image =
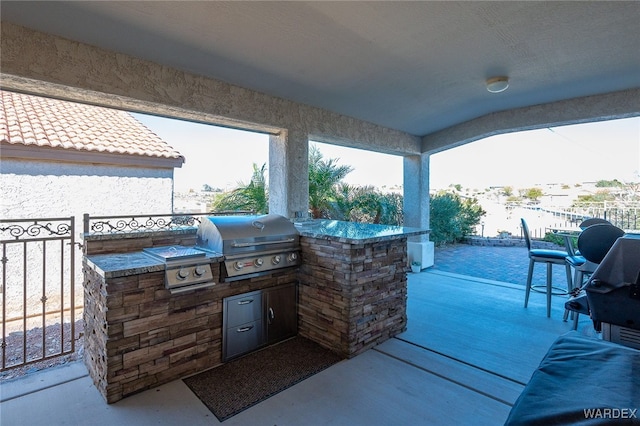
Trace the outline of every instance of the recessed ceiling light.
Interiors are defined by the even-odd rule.
[[[509,81],[508,77],[504,76],[500,76],[498,77],[494,77],[486,80],[486,87],[489,92],[494,93],[499,93],[505,91],[509,86]]]

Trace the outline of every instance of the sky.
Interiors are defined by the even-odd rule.
[[[430,187],[436,189],[458,184],[466,188],[481,189],[491,186],[511,186],[522,188],[547,183],[575,183],[602,180],[640,181],[640,117],[543,129],[494,136],[432,155],[430,161]],[[215,188],[233,189],[241,182],[250,182],[253,162],[259,166],[266,163],[268,169],[268,135],[139,114],[133,114],[136,118],[184,156],[186,161],[182,168],[175,169],[174,181],[175,191],[201,190],[205,184]],[[380,188],[403,185],[402,157],[325,144],[316,143],[325,159],[338,159],[338,165],[350,165],[354,170],[344,180],[353,185],[372,185]]]
[[[464,187],[481,189],[486,187],[510,185],[518,188],[550,183],[575,183],[601,180],[640,181],[640,117],[610,121],[564,126],[494,136],[432,155],[430,162],[430,187],[445,187],[452,183],[460,184]]]

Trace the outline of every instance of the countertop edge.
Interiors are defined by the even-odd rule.
[[[404,239],[412,236],[428,234],[430,231],[427,230],[423,231],[408,232],[400,234],[366,238],[357,238],[343,237],[317,232],[319,233],[307,232],[299,232],[299,235],[302,237],[331,240],[343,243],[358,244],[365,244],[391,240]]]
[[[321,239],[351,244],[365,244],[400,239],[404,239],[419,235],[425,235],[430,233],[430,229],[396,226],[390,228],[398,228],[393,230],[384,229],[385,225],[367,224],[338,221],[329,221],[331,226],[326,226],[326,220],[318,220],[296,225],[296,229],[301,237]],[[376,234],[376,227],[382,227],[383,229],[379,231],[380,235],[369,235]],[[356,234],[361,232],[363,236],[349,236],[344,234]]]
[[[86,265],[105,278],[117,278],[154,272],[161,272],[165,270],[165,263],[146,254],[140,251],[135,252],[90,255],[83,258]],[[207,257],[210,263],[222,262],[223,256]],[[127,266],[122,266],[125,261]]]
[[[105,278],[116,278],[135,275],[152,272],[165,271],[165,265],[160,261],[148,257],[146,264],[143,261],[138,264],[124,267],[120,265],[123,261],[123,257],[139,255],[144,256],[141,252],[134,252],[130,253],[124,253],[104,254],[88,256],[84,257],[85,264],[92,269]]]

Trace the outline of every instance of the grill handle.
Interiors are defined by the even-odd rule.
[[[203,289],[215,286],[217,284],[214,282],[205,282],[205,283],[186,285],[182,287],[173,288],[169,288],[169,292],[172,294],[178,294],[191,291],[197,290],[199,289]]]
[[[232,247],[236,248],[249,247],[257,246],[262,245],[269,245],[286,243],[290,243],[295,241],[295,239],[293,238],[289,238],[287,239],[271,241],[258,242],[242,243],[232,243]]]

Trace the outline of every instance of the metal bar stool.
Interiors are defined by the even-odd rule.
[[[541,249],[532,249],[528,225],[525,220],[521,218],[522,225],[529,256],[529,264],[526,288],[524,307],[528,307],[528,302],[531,290],[542,293],[546,293],[547,309],[547,317],[550,317],[551,309],[551,299],[552,295],[566,295],[572,290],[572,284],[571,269],[565,259],[569,255],[566,251]],[[567,276],[567,291],[552,285],[552,269],[553,265],[564,265]],[[544,263],[546,266],[546,285],[532,285],[533,272],[535,263]]]

